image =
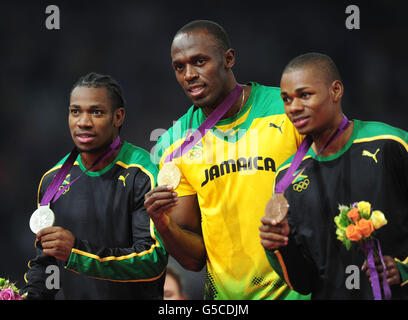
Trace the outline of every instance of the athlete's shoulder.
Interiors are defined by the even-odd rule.
[[[276,177],[278,177],[280,178],[282,174],[286,172],[289,168],[294,158],[295,154],[291,156],[278,167],[276,171]],[[306,154],[303,159],[304,159],[310,155]]]
[[[380,140],[392,140],[402,144],[408,150],[408,132],[404,130],[390,125],[382,122],[354,120],[354,124],[356,129],[356,134],[353,142],[360,142]]]
[[[153,163],[158,164],[163,153],[169,148],[177,141],[183,138],[186,134],[190,127],[191,122],[191,129],[194,130],[199,126],[202,119],[203,114],[200,108],[194,112],[194,106],[191,106],[187,112],[183,115],[166,131],[161,135],[156,144],[154,148],[153,155]]]
[[[153,163],[151,155],[148,151],[140,147],[134,145],[126,141],[123,141],[122,149],[120,153],[120,157],[118,158],[116,163],[124,167],[137,167],[143,170],[148,170],[146,171],[150,172],[155,178],[158,172],[157,166]]]
[[[43,179],[48,176],[51,175],[53,176],[53,173],[57,170],[62,167],[63,163],[65,162],[69,155],[70,154],[66,154],[66,155],[50,168],[44,173],[42,179]]]
[[[69,154],[67,154],[55,164],[44,173],[41,178],[38,186],[37,197],[38,202],[39,200],[41,190],[48,186],[51,182],[58,171],[62,166],[66,159],[68,158]],[[78,157],[73,165],[78,164]]]
[[[255,82],[251,82],[252,89],[250,98],[252,103],[256,110],[259,116],[266,116],[273,115],[284,114],[284,109],[283,102],[280,95],[281,91],[279,87],[274,87],[262,85]]]

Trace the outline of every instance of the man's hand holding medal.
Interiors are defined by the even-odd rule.
[[[288,242],[288,237],[290,230],[289,225],[287,220],[287,216],[289,209],[289,205],[286,199],[282,193],[275,193],[272,197],[268,202],[265,209],[265,216],[261,220],[262,224],[259,228],[260,232],[261,242],[265,249],[270,250],[277,249],[283,246],[286,246]]]

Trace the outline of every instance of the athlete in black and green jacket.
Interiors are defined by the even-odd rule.
[[[311,299],[372,299],[373,295],[369,279],[363,266],[366,256],[356,243],[348,250],[337,238],[334,217],[339,214],[338,205],[348,206],[360,201],[370,202],[372,209],[381,210],[389,223],[373,233],[380,242],[387,267],[387,281],[390,285],[393,299],[408,299],[408,132],[382,123],[353,120],[348,128],[320,154],[318,153],[337,129],[343,117],[340,101],[344,90],[337,69],[331,59],[324,55],[312,53],[300,56],[289,63],[284,72],[281,82],[281,94],[285,107],[285,111],[300,133],[309,135],[313,141],[312,146],[303,158],[295,173],[299,173],[285,190],[284,194],[290,206],[287,218],[279,224],[273,223],[269,217],[262,218],[261,240],[271,265],[292,288],[304,294],[311,293]],[[280,181],[293,161],[293,157],[277,169],[276,182]],[[377,262],[377,268],[381,274],[382,266]]]
[[[66,299],[162,299],[165,271],[168,256],[160,237],[144,208],[144,195],[156,185],[157,167],[152,164],[149,153],[123,140],[120,147],[113,155],[84,174],[63,193],[61,197],[50,206],[55,214],[54,227],[45,228],[38,233],[36,243],[37,257],[29,262],[29,269],[25,276],[27,282],[24,291],[28,291],[28,299],[53,299],[58,291],[58,286],[50,271],[55,269],[46,270],[49,265],[55,265],[59,267],[60,294]],[[87,169],[94,160],[104,153],[110,143],[117,137],[124,118],[123,101],[120,88],[112,78],[92,73],[80,79],[71,92],[69,122],[72,138],[80,153],[62,185],[66,185]],[[67,157],[42,176],[38,192],[39,203],[47,188]]]

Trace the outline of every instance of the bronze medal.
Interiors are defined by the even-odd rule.
[[[274,220],[278,223],[279,223],[285,219],[287,215],[289,207],[289,205],[286,199],[282,193],[277,193],[279,194],[274,194],[270,200],[268,202],[265,209],[265,216]]]

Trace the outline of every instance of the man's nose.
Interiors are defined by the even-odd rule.
[[[195,67],[189,64],[187,64],[186,67],[184,78],[187,81],[195,80],[198,76],[197,69],[196,71]]]
[[[92,127],[93,124],[92,119],[92,115],[85,112],[82,114],[81,114],[78,120],[78,126],[83,127]]]
[[[287,110],[288,108],[289,113],[296,113],[300,111],[303,111],[304,107],[302,103],[301,99],[300,99],[296,97],[291,101],[291,103],[287,105]]]

